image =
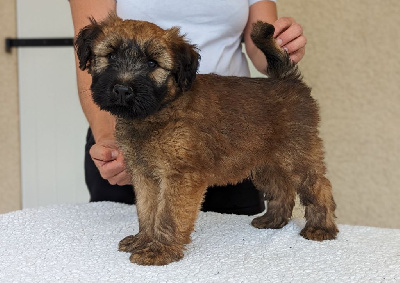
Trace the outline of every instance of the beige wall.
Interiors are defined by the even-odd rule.
[[[338,207],[337,214],[339,223],[400,228],[400,130],[400,93],[399,89],[400,73],[400,38],[398,37],[400,24],[400,2],[396,0],[377,1],[373,0],[333,1],[311,0],[278,0],[279,16],[292,16],[303,25],[308,40],[306,56],[300,65],[306,80],[313,88],[313,93],[320,103],[322,115],[321,134],[325,141],[326,159]],[[17,86],[16,79],[16,58],[14,50],[12,56],[0,52],[0,89],[2,90],[0,108],[1,145],[4,160],[0,165],[0,212],[16,209],[20,207],[19,174]],[[14,18],[15,9],[11,1],[0,1],[0,33],[3,37],[15,35]]]
[[[19,131],[18,108],[17,73],[17,58],[15,50],[10,54],[5,52],[4,39],[7,37],[16,37],[15,1],[0,1],[0,38],[1,42],[0,53],[0,145],[1,151],[0,174],[0,213],[7,212],[13,210],[20,209],[21,205],[20,177]]]
[[[400,15],[400,2],[396,0],[377,1],[373,0],[337,0],[333,1],[311,0],[278,0],[279,16],[292,16],[303,25],[308,41],[305,58],[300,65],[306,80],[313,88],[313,94],[319,101],[322,113],[321,133],[325,141],[326,157],[330,178],[334,187],[334,194],[338,206],[337,211],[338,222],[352,224],[400,228],[400,76]]]

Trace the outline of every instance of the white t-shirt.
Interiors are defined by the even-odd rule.
[[[156,24],[165,29],[178,25],[181,29],[181,34],[185,34],[187,39],[193,44],[196,44],[200,51],[201,59],[199,69],[199,73],[216,73],[221,75],[246,76],[250,75],[246,58],[242,52],[241,43],[242,34],[248,19],[249,7],[260,0],[171,0],[165,1],[151,0],[117,0],[117,15],[124,19],[145,20]]]

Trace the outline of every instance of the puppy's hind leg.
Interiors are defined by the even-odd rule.
[[[292,184],[288,179],[282,168],[265,165],[265,166],[252,171],[252,180],[256,187],[258,189],[265,193],[265,197],[268,202],[267,205],[267,210],[265,214],[254,219],[251,224],[257,228],[269,228],[276,229],[281,228],[287,224],[292,214],[292,211],[295,204],[295,190]]]
[[[307,174],[307,176],[305,180],[299,189],[299,193],[302,204],[306,206],[305,212],[306,224],[300,233],[304,238],[318,241],[335,239],[338,232],[338,230],[334,220],[335,218],[334,212],[336,207],[332,194],[331,184],[329,180],[321,174],[313,172]]]

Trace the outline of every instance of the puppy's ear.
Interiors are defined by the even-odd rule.
[[[93,18],[90,18],[91,23],[82,29],[79,33],[75,41],[75,46],[79,63],[79,68],[82,70],[86,70],[91,71],[91,65],[93,42],[99,35],[102,32],[101,27]]]
[[[184,37],[179,34],[179,28],[175,27],[167,31],[168,32],[172,46],[172,50],[174,55],[175,65],[174,71],[175,79],[179,87],[184,91],[186,91],[190,89],[193,82],[194,82],[199,64],[200,59],[200,55],[196,46],[190,44],[186,41]]]

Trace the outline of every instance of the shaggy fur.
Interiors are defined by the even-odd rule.
[[[194,45],[189,44],[176,28],[165,30],[151,23],[140,21],[124,20],[112,15],[100,23],[94,21],[80,32],[76,40],[76,46],[81,70],[87,69],[92,76],[92,86],[93,98],[100,108],[110,112],[117,117],[116,138],[124,154],[127,167],[131,174],[137,201],[137,208],[140,226],[138,234],[126,237],[119,243],[119,250],[131,253],[130,261],[142,265],[164,265],[182,258],[185,245],[190,242],[190,236],[207,187],[215,185],[233,184],[250,177],[258,189],[264,192],[268,205],[267,213],[252,220],[252,225],[258,228],[280,228],[287,224],[291,216],[297,191],[305,208],[306,225],[300,234],[305,238],[318,241],[336,238],[338,231],[334,219],[335,204],[331,192],[331,185],[325,174],[323,146],[318,134],[319,117],[317,104],[310,94],[310,89],[302,80],[296,65],[291,62],[288,56],[277,47],[273,38],[274,28],[269,24],[258,22],[253,26],[252,39],[267,57],[269,78],[222,77],[214,74],[196,75],[200,57]]]

